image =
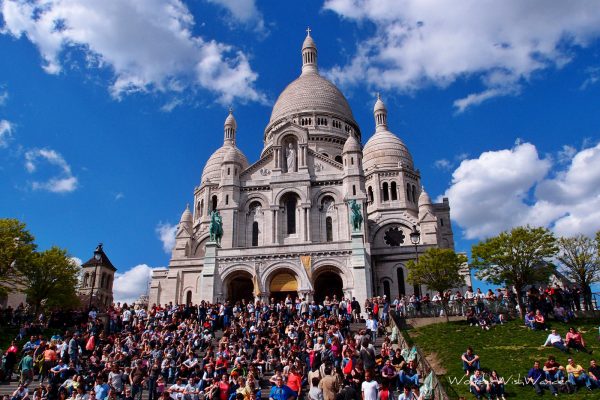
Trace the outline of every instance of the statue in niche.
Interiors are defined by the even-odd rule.
[[[293,143],[289,143],[286,152],[287,170],[288,174],[290,172],[295,172],[296,160],[296,151],[294,147]]]

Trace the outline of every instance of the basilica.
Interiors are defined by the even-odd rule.
[[[407,147],[399,137],[390,131],[387,121],[388,110],[379,95],[374,105],[374,127],[366,127],[370,137],[363,148],[363,134],[345,97],[335,85],[319,74],[317,62],[317,48],[309,32],[302,45],[302,66],[300,76],[286,87],[276,101],[263,136],[264,146],[259,160],[251,164],[236,143],[237,122],[231,110],[225,120],[223,143],[206,162],[199,185],[195,188],[193,206],[188,206],[181,216],[168,268],[154,270],[149,291],[149,304],[188,304],[203,301],[278,300],[289,296],[321,301],[326,297],[355,298],[362,303],[368,297],[385,295],[389,298],[423,292],[428,288],[408,285],[406,264],[431,247],[454,248],[449,201],[434,204],[423,188],[420,174]],[[214,215],[220,218],[222,229],[217,240],[210,232]],[[362,213],[362,224],[351,224],[352,211]]]

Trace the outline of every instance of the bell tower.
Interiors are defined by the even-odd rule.
[[[111,262],[104,251],[102,243],[99,243],[95,250],[92,258],[82,264],[82,280],[79,290],[79,294],[82,301],[82,306],[89,308],[93,306],[100,307],[105,307],[110,305],[113,301],[113,288],[114,276],[116,269]]]

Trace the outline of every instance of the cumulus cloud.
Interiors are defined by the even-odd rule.
[[[575,0],[567,2],[539,0],[526,1],[508,0],[493,2],[474,0],[455,1],[391,0],[327,0],[323,7],[342,17],[372,29],[373,35],[357,44],[357,51],[348,64],[334,67],[327,74],[340,84],[355,85],[364,83],[382,89],[410,92],[426,86],[446,87],[459,79],[472,78],[481,79],[481,88],[473,93],[467,93],[453,104],[459,113],[494,97],[518,94],[522,85],[535,73],[553,67],[560,67],[569,62],[576,47],[586,46],[600,35],[600,17],[596,3],[583,0]]]
[[[160,222],[155,229],[159,239],[162,243],[165,253],[170,254],[175,244],[175,240],[178,224],[172,225],[168,223],[164,223]]]
[[[72,173],[70,165],[64,159],[61,154],[51,149],[43,148],[30,150],[25,153],[25,169],[31,174],[36,172],[41,161],[56,167],[60,170],[57,175],[51,177],[45,181],[34,181],[30,183],[33,190],[43,190],[55,193],[67,193],[76,190],[78,186],[78,179]]]
[[[153,268],[152,268],[145,264],[140,264],[123,273],[116,272],[114,281],[113,290],[114,302],[131,303],[137,300],[142,295],[148,293],[148,286],[151,279]]]
[[[263,17],[256,5],[255,0],[208,0],[208,2],[218,5],[226,9],[236,22],[246,26],[252,25],[255,31],[261,33],[265,33],[265,26]]]
[[[485,152],[475,159],[465,159],[454,172],[451,184],[442,197],[449,197],[452,209],[452,217],[464,231],[465,237],[469,239],[482,239],[519,225],[529,224],[537,226],[547,226],[559,235],[594,234],[600,227],[600,144],[577,152],[564,169],[555,170],[561,164],[553,162],[551,157],[541,158],[535,146],[529,143],[518,143],[511,149]]]
[[[264,101],[264,96],[253,87],[257,75],[250,66],[247,55],[229,45],[192,34],[195,24],[193,15],[181,0],[107,0],[90,2],[78,0],[7,0],[0,3],[0,9],[4,22],[0,32],[19,38],[24,36],[37,47],[42,57],[44,71],[53,74],[58,73],[75,61],[77,57],[67,57],[68,54],[81,54],[88,68],[103,68],[112,73],[110,92],[116,99],[129,93],[155,91],[176,93],[189,88],[203,88],[215,93],[221,102],[228,103],[235,99],[246,101]]]
[[[12,137],[13,129],[14,129],[12,123],[7,120],[4,119],[0,120],[0,148],[4,148],[8,147],[8,143],[11,137]]]

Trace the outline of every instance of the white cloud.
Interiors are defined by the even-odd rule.
[[[565,164],[571,161],[578,151],[573,147],[569,145],[563,145],[562,149],[558,151],[557,155],[558,157],[558,162],[561,164]]]
[[[155,229],[159,239],[162,242],[165,253],[170,254],[175,244],[175,238],[177,230],[178,224],[172,225],[168,223],[164,223],[160,222]]]
[[[10,121],[2,119],[1,121],[0,119],[0,148],[4,148],[8,147],[8,143],[12,135],[14,129],[12,124]]]
[[[362,83],[382,89],[410,92],[426,86],[446,87],[459,79],[472,78],[481,79],[481,90],[456,101],[454,105],[459,112],[497,96],[517,95],[522,84],[530,79],[534,73],[553,67],[559,68],[569,62],[575,48],[585,46],[600,36],[600,15],[597,3],[584,0],[560,1],[534,0],[529,1],[513,0],[496,1],[460,0],[327,0],[323,7],[374,32],[368,39],[357,42],[357,51],[346,65],[336,66],[327,73],[337,83],[357,85]]]
[[[25,153],[25,169],[31,174],[37,171],[40,160],[43,160],[49,164],[59,168],[59,173],[45,181],[34,181],[30,183],[33,190],[43,190],[58,193],[64,193],[71,192],[77,189],[78,185],[78,179],[72,174],[70,166],[60,154],[53,149],[32,149]]]
[[[452,164],[449,160],[445,159],[439,159],[434,162],[434,167],[443,170],[448,170],[452,168]]]
[[[82,264],[82,260],[80,258],[72,256],[71,258],[70,256],[70,261],[74,264],[80,267]]]
[[[208,2],[216,4],[226,9],[237,22],[247,26],[253,25],[255,31],[261,33],[265,33],[265,26],[263,17],[256,6],[255,0],[208,0]]]
[[[590,67],[586,69],[586,71],[587,77],[581,85],[579,89],[584,90],[594,85],[599,82],[600,82],[600,67]]]
[[[36,45],[43,59],[43,68],[49,73],[56,74],[75,61],[76,57],[66,57],[67,53],[76,52],[82,54],[88,68],[105,68],[113,74],[110,92],[116,99],[127,93],[152,91],[169,92],[179,92],[187,88],[203,88],[215,93],[221,102],[228,103],[235,99],[246,101],[264,101],[264,96],[253,87],[257,75],[251,68],[245,54],[229,45],[192,34],[195,23],[193,15],[181,0],[107,0],[90,2],[78,0],[34,0],[30,1],[0,1],[0,8],[4,21],[2,32],[18,38],[24,36]]]
[[[129,303],[135,302],[142,294],[146,294],[148,290],[148,286],[154,269],[145,264],[140,264],[123,273],[116,272],[113,287],[114,302]]]
[[[116,201],[123,199],[125,197],[124,193],[120,192],[119,192],[115,194],[114,199]]]
[[[569,164],[565,169],[553,172],[552,167],[556,167],[551,158],[541,159],[534,145],[529,143],[517,143],[513,149],[484,152],[478,158],[464,160],[454,172],[451,185],[442,197],[449,197],[452,210],[452,217],[464,231],[465,237],[469,239],[488,237],[515,226],[527,224],[550,227],[557,235],[593,234],[600,229],[600,143],[594,147],[584,149],[574,154]]]

